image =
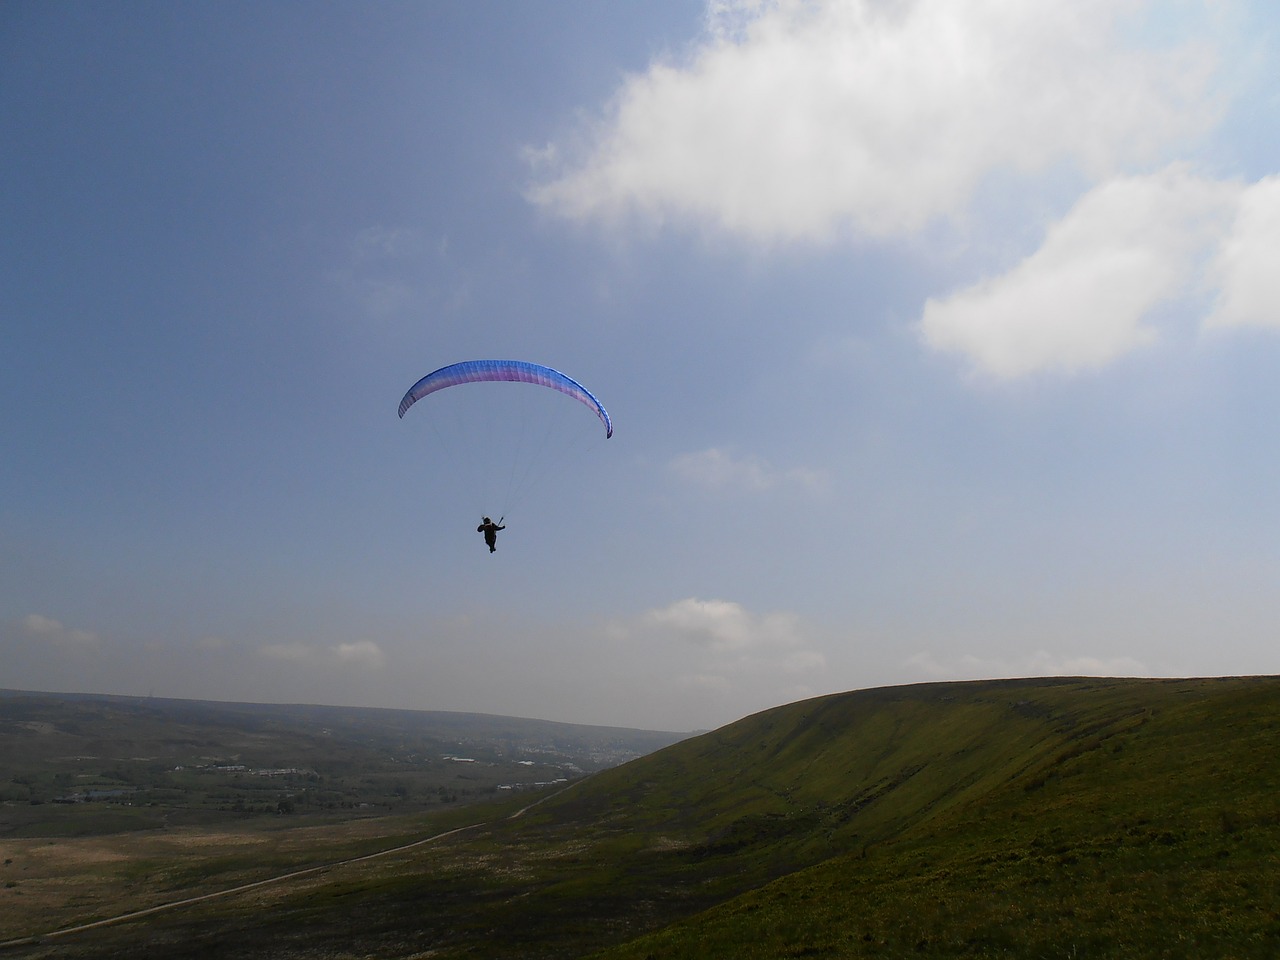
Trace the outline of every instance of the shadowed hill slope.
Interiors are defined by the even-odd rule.
[[[1026,680],[960,684],[933,684],[871,690],[801,702],[762,713],[596,777],[546,808],[576,820],[593,820],[612,815],[626,815],[636,829],[652,828],[697,839],[718,850],[751,839],[751,832],[793,836],[806,857],[828,850],[836,853],[892,838],[1021,779],[1024,783],[1048,777],[1067,754],[1096,749],[1103,741],[1142,726],[1151,716],[1147,695],[1161,688],[1132,681]]]
[[[810,738],[814,773],[787,795],[797,816],[809,800],[830,842],[846,851],[663,931],[601,955],[609,958],[839,956],[1054,957],[1280,957],[1280,683],[1275,678],[1161,681],[1063,680],[911,687],[797,705],[720,732],[744,744],[798,709],[797,739]],[[768,789],[780,783],[766,765],[749,773]],[[834,732],[849,722],[844,739]]]
[[[1280,956],[1280,678],[1196,680],[1051,679],[917,685],[834,695],[770,710],[576,783],[513,820],[498,820],[402,855],[352,866],[253,897],[102,931],[93,944],[67,938],[58,956],[170,955],[236,957],[583,957],[604,949],[607,958],[840,956],[1139,957]]]

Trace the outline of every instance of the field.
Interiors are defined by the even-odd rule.
[[[855,692],[781,707],[567,784],[505,796],[503,802],[289,827],[289,816],[259,817],[240,826],[182,827],[91,837],[6,839],[4,914],[10,937],[45,931],[309,866],[332,865],[280,882],[76,934],[6,948],[17,957],[733,957],[1275,957],[1280,951],[1280,685],[1276,678],[1161,681],[1067,679],[924,685]],[[369,860],[338,861],[434,836],[467,823],[476,826]],[[43,912],[9,911],[23,897],[43,903]]]

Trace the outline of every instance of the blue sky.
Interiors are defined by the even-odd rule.
[[[1168,676],[1279,673],[1280,481],[1280,98],[1274,85],[1280,17],[1269,3],[973,0],[451,4],[12,3],[0,12],[0,687],[475,711],[678,730],[717,726],[759,709],[830,691],[938,679],[1069,674]],[[586,384],[611,411],[616,435],[605,441],[591,412],[561,395],[520,386],[458,387],[395,417],[403,391],[436,366],[485,356],[546,362]],[[483,512],[507,517],[493,557],[474,530]],[[511,465],[535,467],[534,482],[512,489]]]

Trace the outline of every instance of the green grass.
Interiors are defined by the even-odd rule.
[[[581,781],[515,820],[505,820],[411,851],[286,885],[57,942],[57,956],[382,957],[674,958],[875,957],[1275,957],[1280,949],[1280,678],[1162,681],[1058,679],[920,685],[831,696],[771,710]]]
[[[901,799],[923,798],[929,780],[938,799],[904,828],[861,851],[842,854],[601,956],[609,958],[839,956],[1035,957],[1280,957],[1280,735],[1280,684],[1269,680],[1077,683],[1039,690],[1020,710],[1043,709],[1046,728],[1039,743],[1014,736],[1026,749],[975,782],[981,789],[939,790],[936,761],[911,778],[921,782]],[[963,733],[939,734],[950,747]],[[969,702],[962,713],[973,721],[977,704]]]

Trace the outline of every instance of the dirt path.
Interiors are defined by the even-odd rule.
[[[219,898],[231,896],[258,888],[291,880],[387,856],[432,843],[463,832],[519,818],[529,810],[569,789],[565,788],[540,798],[499,820],[484,821],[463,826],[424,838],[372,853],[294,871],[209,893],[169,902],[100,920],[30,936],[0,941],[0,949],[22,946],[37,945],[51,939],[125,922]]]

